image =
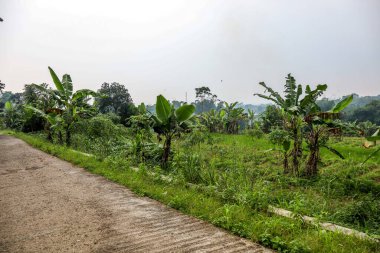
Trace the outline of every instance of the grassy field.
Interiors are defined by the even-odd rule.
[[[323,221],[329,221],[366,232],[376,236],[380,236],[380,157],[374,157],[364,165],[360,165],[369,151],[361,147],[362,138],[347,138],[339,142],[332,141],[332,145],[347,157],[343,161],[323,150],[319,177],[311,180],[283,175],[281,165],[281,154],[265,137],[258,139],[245,135],[234,135],[214,134],[202,137],[202,142],[194,141],[194,136],[188,136],[174,143],[174,155],[171,171],[163,171],[147,161],[143,162],[130,156],[120,148],[115,148],[115,153],[108,157],[97,158],[84,156],[70,149],[50,143],[38,135],[29,135],[21,133],[8,132],[40,149],[85,168],[94,173],[99,174],[128,187],[140,195],[149,196],[183,212],[201,218],[241,236],[245,237],[282,252],[380,252],[379,243],[331,232],[327,232],[314,225],[308,225],[300,219],[290,219],[267,213],[268,204],[315,217]],[[89,153],[89,148],[85,148],[77,144],[76,149]],[[137,167],[141,168],[137,172],[130,168]]]

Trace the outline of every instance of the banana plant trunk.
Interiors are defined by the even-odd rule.
[[[69,146],[71,145],[71,137],[70,124],[66,129],[66,145]]]
[[[47,121],[44,126],[45,131],[47,134],[47,139],[49,142],[53,142],[53,130],[52,130],[50,125]]]
[[[58,130],[58,140],[61,145],[65,144],[63,142],[63,138],[62,131],[60,130]]]
[[[289,174],[290,173],[288,159],[288,155],[286,151],[284,151],[284,155],[283,162],[284,172],[285,174]]]
[[[307,162],[306,171],[306,176],[310,177],[315,176],[317,175],[318,171],[317,165],[319,158],[319,133],[318,129],[316,132],[311,126],[311,131],[309,135],[309,144],[310,154]]]
[[[170,134],[166,136],[163,149],[162,163],[161,161],[162,168],[166,169],[168,165],[168,163],[171,147],[171,143],[172,137]]]
[[[292,122],[293,134],[293,138],[294,144],[293,142],[292,159],[292,171],[294,175],[298,175],[299,173],[299,159],[302,155],[302,146],[301,148],[302,142],[302,138],[300,138],[300,131],[295,118]]]

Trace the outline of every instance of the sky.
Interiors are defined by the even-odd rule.
[[[257,84],[262,81],[276,90],[282,90],[286,74],[291,73],[296,77],[297,83],[315,85],[326,82],[329,86],[326,97],[337,98],[347,94],[372,95],[380,94],[380,0],[228,0],[159,0],[120,1],[114,0],[101,1],[71,0],[0,0],[0,16],[5,21],[0,23],[0,80],[7,85],[5,89],[20,93],[25,83],[52,83],[48,69],[50,65],[60,77],[66,73],[71,75],[75,89],[88,88],[98,90],[103,82],[118,82],[126,86],[135,102],[153,103],[159,93],[170,99],[185,100],[187,93],[188,101],[194,100],[196,87],[207,86],[222,100],[258,104],[266,102],[253,94],[264,90]]]

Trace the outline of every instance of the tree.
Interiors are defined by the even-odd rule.
[[[284,123],[283,116],[280,109],[277,106],[273,105],[268,105],[265,109],[265,111],[260,115],[262,131],[266,133],[270,133],[274,128],[282,128],[284,127]]]
[[[60,80],[52,68],[48,67],[50,73],[57,90],[49,89],[43,86],[39,85],[35,86],[42,91],[52,96],[56,103],[54,107],[47,109],[47,113],[52,113],[60,116],[63,121],[63,127],[65,131],[66,142],[67,146],[71,144],[71,135],[72,127],[73,123],[77,121],[80,117],[90,117],[94,115],[94,111],[88,103],[90,96],[97,97],[97,93],[91,90],[87,89],[83,89],[73,92],[73,86],[72,81],[70,75],[66,74],[63,75],[62,80]]]
[[[239,103],[238,102],[230,103],[224,102],[225,106],[222,110],[225,112],[224,119],[226,128],[226,132],[232,134],[237,134],[239,130],[239,122],[246,119],[247,115],[244,113],[244,109],[242,108],[238,108],[235,106]]]
[[[256,120],[255,113],[253,110],[249,109],[247,111],[247,119],[248,127],[249,129],[253,129],[254,128],[255,118]]]
[[[190,129],[190,124],[189,120],[193,115],[195,111],[195,107],[192,105],[183,105],[176,110],[162,95],[158,95],[156,103],[156,115],[153,115],[154,125],[153,129],[157,134],[159,138],[164,137],[163,154],[161,164],[163,168],[168,168],[168,162],[171,149],[171,142],[173,137],[178,136],[182,133]]]
[[[305,172],[307,176],[316,176],[318,173],[318,162],[320,158],[320,147],[323,147],[343,159],[344,159],[343,155],[335,149],[326,145],[330,135],[330,132],[336,128],[335,122],[333,120],[340,117],[340,112],[350,104],[353,99],[352,95],[345,98],[328,111],[326,112],[321,112],[320,108],[317,105],[309,114],[305,115],[304,119],[307,124],[306,133],[307,131],[307,136],[306,140],[309,148],[310,153],[308,159]]]
[[[4,126],[8,128],[15,129],[20,129],[22,125],[22,113],[20,110],[20,106],[9,101],[7,101],[4,106],[4,109],[2,113],[1,113],[4,120]]]
[[[23,104],[36,108],[44,112],[46,112],[49,108],[53,108],[56,104],[56,103],[52,96],[48,93],[43,90],[48,89],[48,84],[44,83],[40,85],[43,88],[39,88],[36,84],[26,84],[24,87],[24,91],[22,95]],[[23,131],[38,131],[44,129],[48,132],[49,124],[45,117],[39,113],[33,110],[29,110],[30,108],[25,111],[25,121],[23,127]]]
[[[98,93],[101,95],[95,99],[97,105],[101,113],[107,113],[111,112],[117,114],[120,118],[122,124],[126,124],[129,117],[137,114],[137,110],[133,103],[131,96],[125,86],[116,82],[110,83],[112,84],[107,83],[103,83],[98,91]]]
[[[362,107],[355,109],[351,114],[348,119],[353,121],[355,120],[359,122],[371,121],[373,123],[377,125],[380,125],[380,100],[375,100],[371,102]]]
[[[2,94],[5,87],[5,84],[1,82],[1,79],[0,82],[0,94]]]
[[[224,122],[225,111],[223,110],[218,111],[214,109],[210,110],[210,111],[202,113],[200,116],[201,123],[207,127],[210,132],[223,132]]]
[[[211,91],[209,87],[201,86],[203,87],[195,88],[196,96],[195,107],[196,105],[196,113],[198,114],[209,111],[212,109],[216,109],[215,101],[216,102],[217,101],[217,97],[216,95],[211,93]]]
[[[321,110],[322,111],[326,111],[333,107],[335,104],[336,103],[332,100],[327,99],[329,98],[322,98],[321,100],[317,100],[317,104]]]
[[[303,89],[302,85],[296,85],[296,81],[294,77],[289,74],[286,78],[286,82],[284,86],[285,90],[284,89],[285,96],[283,97],[263,82],[258,83],[265,88],[265,92],[271,93],[267,96],[262,94],[254,94],[265,99],[272,101],[284,111],[284,126],[290,131],[293,142],[292,155],[292,174],[299,175],[299,160],[302,156],[302,146],[303,136],[302,129],[304,121],[303,118],[308,114],[315,111],[318,107],[316,103],[317,98],[320,97],[327,88],[327,84],[319,85],[313,90],[307,84],[304,97],[301,100],[301,96],[303,93]],[[284,171],[287,172],[285,169],[284,167]]]

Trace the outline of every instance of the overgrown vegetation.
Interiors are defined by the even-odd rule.
[[[178,101],[169,101],[159,94],[155,106],[134,105],[127,89],[118,84],[103,84],[99,92],[81,90],[74,92],[70,75],[64,75],[61,81],[49,67],[56,89],[49,88],[46,84],[25,86],[25,92],[18,98],[2,100],[3,104],[1,121],[4,127],[29,133],[14,132],[10,133],[45,151],[77,164],[129,187],[136,192],[159,200],[174,208],[209,221],[234,233],[251,239],[282,252],[352,252],[375,252],[380,250],[379,243],[326,231],[297,219],[290,219],[272,215],[267,212],[269,205],[279,207],[365,232],[374,237],[380,237],[380,160],[378,145],[378,126],[372,123],[352,123],[339,120],[341,113],[353,101],[353,96],[348,96],[336,103],[320,106],[317,100],[328,87],[320,84],[314,89],[297,85],[295,79],[289,74],[286,79],[284,97],[261,82],[270,95],[259,95],[276,103],[261,114],[241,108],[238,103],[223,103],[206,87],[196,88],[197,101],[191,104]],[[71,149],[91,154],[86,156]],[[94,96],[96,100],[90,100],[88,96]]]

